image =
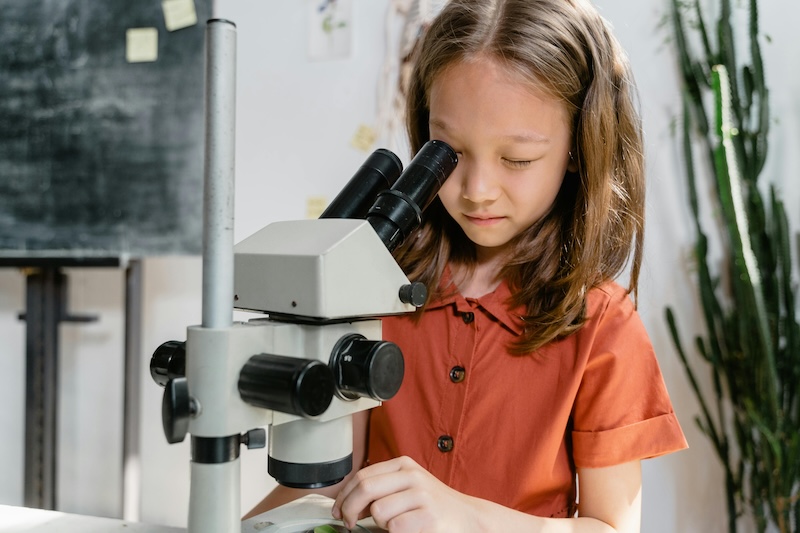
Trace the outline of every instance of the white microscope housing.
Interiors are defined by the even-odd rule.
[[[244,402],[272,410],[269,437],[269,473],[281,483],[293,487],[316,487],[337,482],[351,470],[352,437],[350,414],[374,407],[397,392],[403,377],[403,357],[396,345],[382,341],[380,316],[409,312],[415,309],[410,301],[404,302],[399,295],[414,288],[367,220],[325,218],[273,223],[235,246],[234,289],[236,308],[268,313],[270,319],[250,321],[250,326],[272,329],[270,346],[262,346],[243,368],[238,387]],[[309,360],[329,367],[333,378],[329,380],[317,365],[308,365]],[[292,377],[317,370],[294,384]],[[282,357],[293,358],[301,363],[294,365]]]

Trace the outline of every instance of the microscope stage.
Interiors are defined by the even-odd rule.
[[[370,530],[358,525],[352,529],[348,529],[340,522],[336,522],[330,519],[300,519],[298,520],[291,520],[276,524],[266,521],[258,522],[254,525],[254,529],[260,533],[364,533],[370,533]],[[256,527],[264,527],[264,529],[256,529]]]
[[[334,500],[320,495],[309,495],[242,522],[242,533],[358,533],[387,533],[384,529],[377,527],[371,518],[364,519],[353,529],[345,528],[342,523],[331,518],[330,511]]]

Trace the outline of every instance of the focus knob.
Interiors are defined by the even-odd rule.
[[[162,401],[162,425],[167,441],[171,444],[182,442],[188,431],[190,419],[198,414],[199,407],[196,401],[190,396],[186,377],[178,377],[168,381],[165,386],[164,395]]]
[[[152,379],[160,386],[165,387],[169,381],[175,378],[185,376],[185,367],[186,359],[185,342],[177,341],[167,341],[156,349],[151,359],[150,366],[150,371]]]
[[[427,288],[422,282],[415,282],[400,286],[399,297],[401,302],[412,305],[418,308],[423,306],[427,298]]]
[[[260,354],[251,357],[241,370],[238,387],[242,400],[254,406],[312,419],[325,412],[333,399],[334,391],[334,379],[331,370],[323,363],[317,360],[312,360],[268,354]]]
[[[402,383],[404,372],[404,362],[402,353],[396,344],[386,341],[371,341],[359,334],[350,334],[340,339],[333,350],[330,362],[330,366],[335,376],[338,395],[344,399],[353,400],[359,397],[367,397],[380,401],[388,400],[397,393]]]

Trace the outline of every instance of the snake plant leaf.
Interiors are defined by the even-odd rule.
[[[708,71],[718,62],[712,49],[705,21],[705,16],[699,1],[694,0],[693,4],[697,25],[697,29],[700,35],[700,40],[702,44],[703,57],[708,58],[706,63]],[[710,87],[710,81],[707,86]]]
[[[669,306],[666,310],[666,319],[669,327],[672,340],[681,360],[682,364],[700,405],[703,416],[703,422],[698,418],[698,425],[711,439],[715,446],[719,447],[720,438],[704,397],[691,366],[689,363],[683,348],[674,315]]]
[[[754,87],[758,100],[757,125],[754,155],[756,176],[761,174],[767,157],[769,124],[769,105],[768,88],[766,87],[763,62],[760,45],[758,27],[759,14],[757,0],[749,0],[749,37]]]
[[[752,400],[744,400],[744,405],[748,416],[755,424],[756,428],[768,444],[770,448],[770,453],[765,453],[761,455],[762,459],[766,462],[772,463],[770,470],[780,471],[783,465],[783,456],[778,437],[764,420],[758,410],[754,406]]]
[[[798,330],[795,308],[794,289],[792,281],[791,251],[790,247],[788,222],[783,203],[777,196],[773,186],[771,190],[772,208],[776,225],[777,254],[779,265],[779,275],[782,285],[781,293],[784,297],[783,308],[786,314],[783,330],[786,338],[786,344],[788,355],[794,359],[792,368],[797,368],[800,357],[800,339],[797,334]]]
[[[768,400],[773,408],[773,416],[777,417],[779,413],[777,394],[778,377],[775,367],[774,353],[769,338],[769,329],[766,314],[766,308],[761,291],[761,278],[750,240],[748,221],[745,211],[737,155],[732,138],[737,132],[733,122],[733,96],[726,68],[719,64],[713,71],[715,96],[717,115],[716,128],[721,140],[716,153],[717,175],[723,209],[728,226],[730,239],[737,271],[734,277],[734,290],[742,291],[743,301],[748,302],[753,306],[756,338],[759,349],[766,362],[768,375],[764,382],[768,391]]]
[[[750,116],[750,112],[754,97],[754,92],[755,90],[752,70],[749,65],[744,65],[742,69],[741,77],[743,85],[742,101],[741,104],[743,113],[742,113],[744,124],[746,125]]]
[[[702,100],[702,86],[710,86],[710,81],[703,68],[699,63],[691,58],[684,30],[684,22],[678,0],[673,0],[672,5],[672,18],[676,44],[678,48],[681,67],[686,84],[686,90],[691,96],[689,100],[698,116],[697,125],[704,132],[709,132],[709,121]]]
[[[682,139],[684,158],[684,166],[687,177],[687,181],[689,188],[689,201],[692,213],[697,225],[697,229],[700,230],[699,223],[699,208],[695,172],[695,167],[692,144],[692,128],[693,124],[690,110],[691,104],[691,98],[684,90],[683,97]]]
[[[719,42],[719,65],[724,66],[728,72],[735,72],[737,63],[736,56],[736,49],[733,28],[731,21],[732,15],[732,11],[731,0],[721,0],[720,5],[720,15],[717,24],[717,30]],[[737,124],[741,124],[741,106],[740,102],[739,89],[736,84],[732,84],[729,88],[731,105],[730,111],[734,116]],[[713,71],[718,65],[712,66]]]
[[[707,348],[705,339],[701,336],[695,336],[695,346],[699,355],[707,362],[711,364],[714,360],[710,354]]]

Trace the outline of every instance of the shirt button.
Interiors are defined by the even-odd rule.
[[[446,453],[452,451],[454,446],[454,441],[452,437],[447,435],[443,435],[438,438],[437,445],[438,449],[442,452]]]
[[[475,317],[473,312],[467,312],[462,314],[462,320],[463,320],[465,324],[469,324],[473,322]]]
[[[449,377],[453,383],[460,383],[465,380],[466,369],[460,366],[455,366],[450,370]]]

